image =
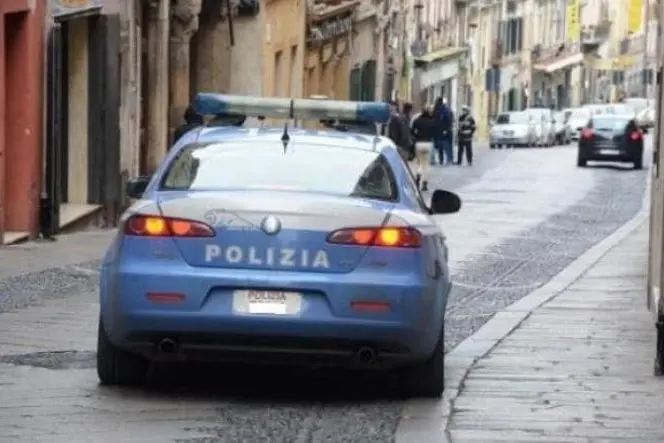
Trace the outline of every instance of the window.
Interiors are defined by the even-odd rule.
[[[525,112],[513,112],[509,113],[500,114],[496,119],[496,124],[524,124],[528,123],[530,119],[529,115]]]
[[[282,76],[282,51],[276,51],[274,58],[274,63],[273,92],[273,96],[281,96]]]
[[[292,97],[295,83],[297,79],[297,65],[298,45],[292,45],[290,53],[290,64],[288,77],[287,79],[288,83],[288,87],[287,96]]]
[[[350,100],[357,101],[374,101],[375,93],[376,62],[373,60],[368,60],[362,66],[357,66],[351,70],[349,85],[350,89],[349,93]]]
[[[239,142],[217,143],[206,145],[193,145],[184,149],[171,163],[162,180],[162,190],[234,190],[243,189],[295,191],[313,192],[391,201],[399,198],[393,172],[383,155],[373,151],[322,145],[307,145],[291,142],[285,154],[280,141],[245,141]]]

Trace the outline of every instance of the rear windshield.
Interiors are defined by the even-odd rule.
[[[527,123],[529,119],[528,114],[524,113],[504,113],[506,114],[501,114],[497,117],[496,122],[498,124]]]
[[[608,130],[612,131],[624,129],[627,125],[630,119],[610,117],[603,117],[597,117],[592,120],[592,127],[597,130]]]
[[[399,198],[393,172],[385,157],[378,152],[348,148],[314,145],[305,145],[291,142],[285,152],[280,142],[253,142],[233,142],[191,146],[186,148],[171,163],[164,175],[161,184],[161,190],[224,190],[239,189],[304,191],[391,201]]]

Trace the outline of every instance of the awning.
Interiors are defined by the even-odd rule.
[[[564,69],[583,62],[584,58],[582,53],[574,54],[555,59],[548,62],[541,62],[534,64],[533,69],[538,71],[542,71],[550,74],[561,69]]]
[[[103,6],[103,0],[52,0],[51,5],[51,15],[54,21],[61,22],[77,18],[100,14]]]
[[[414,58],[415,63],[423,63],[427,64],[433,62],[440,61],[451,58],[459,56],[463,54],[469,50],[465,47],[459,47],[455,46],[453,47],[449,47],[439,50],[430,52],[421,57]]]

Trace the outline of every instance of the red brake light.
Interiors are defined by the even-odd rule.
[[[581,137],[584,138],[592,138],[593,134],[593,133],[592,129],[588,128],[584,128],[583,130],[582,128]]]
[[[637,131],[633,132],[630,135],[631,140],[636,141],[640,140],[642,137],[642,136],[641,132]]]
[[[213,237],[215,234],[213,229],[209,226],[201,222],[172,218],[156,216],[134,215],[129,218],[124,225],[124,234],[134,236],[167,237]]]
[[[422,242],[421,233],[413,228],[391,227],[385,228],[352,228],[344,229],[332,232],[328,237],[328,243],[349,245],[368,246],[394,247],[403,248],[419,248]]]

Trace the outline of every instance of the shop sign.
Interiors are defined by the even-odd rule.
[[[307,35],[307,45],[315,45],[326,42],[347,34],[352,30],[352,20],[351,16],[346,16],[344,17],[338,17],[311,24],[310,23]]]
[[[100,11],[103,5],[104,0],[50,0],[50,9],[52,17],[57,18],[72,16],[87,15],[87,14],[96,13]]]

